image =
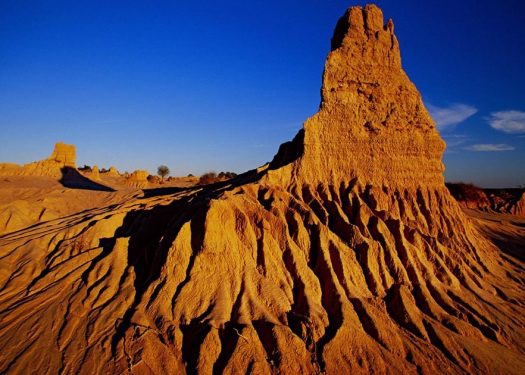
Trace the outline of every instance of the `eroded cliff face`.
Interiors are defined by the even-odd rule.
[[[319,373],[362,372],[437,373],[494,372],[517,373],[524,366],[525,266],[503,254],[471,226],[443,184],[441,156],[444,146],[415,88],[401,68],[399,48],[391,20],[385,26],[381,12],[376,6],[350,8],[337,25],[323,76],[322,100],[319,112],[307,121],[296,139],[282,146],[272,163],[227,182],[138,199],[60,219],[0,238],[1,293],[0,298],[0,372],[20,372],[38,367],[44,372],[106,373],[111,372],[156,373]],[[29,338],[21,342],[21,332]]]
[[[63,168],[69,168],[76,169],[76,150],[75,146],[58,142],[55,145],[52,153],[49,158],[31,163],[21,166],[14,164],[4,163],[0,164],[0,175],[25,176],[38,176],[61,177],[63,173]]]
[[[377,186],[400,187],[422,186],[432,188],[443,186],[443,166],[441,159],[445,144],[439,136],[416,88],[402,69],[399,46],[391,19],[384,25],[381,10],[371,7],[361,9],[353,7],[349,9],[337,24],[332,41],[332,49],[326,61],[321,92],[322,98],[319,112],[306,122],[299,147],[301,156],[291,164],[292,172],[284,168],[279,171],[283,178],[313,184],[321,182],[334,185],[357,178],[363,183]]]

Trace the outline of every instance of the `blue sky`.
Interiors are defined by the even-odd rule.
[[[19,1],[1,0],[0,8],[0,160],[24,163],[40,159],[49,154],[56,140],[77,144],[78,163],[108,167],[112,164],[121,170],[147,169],[154,172],[159,164],[167,164],[175,175],[226,170],[239,172],[256,167],[271,159],[281,143],[292,138],[305,120],[317,111],[322,72],[335,22],[350,5],[366,3],[359,1],[121,1]],[[390,1],[377,1],[387,18],[393,18],[400,43],[404,68],[421,92],[448,145],[444,158],[447,180],[472,182],[485,186],[513,186],[525,184],[525,2],[519,0],[483,1]]]

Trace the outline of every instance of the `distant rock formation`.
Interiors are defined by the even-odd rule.
[[[447,183],[446,185],[448,189],[452,195],[458,202],[462,207],[466,208],[484,210],[491,210],[491,201],[488,197],[486,193],[480,188],[472,184],[458,183]]]
[[[520,216],[525,217],[525,191],[521,196],[520,198],[515,205],[512,210],[512,213],[518,216]]]
[[[511,214],[519,216],[525,216],[523,209],[525,201],[525,193],[524,189],[515,188],[501,189],[483,189],[472,184],[458,183],[447,183],[446,186],[454,198],[459,202],[462,207],[472,209],[476,209],[488,212],[494,212],[506,214]]]
[[[100,172],[98,166],[95,165],[93,168],[90,176],[91,178],[96,180],[100,180]]]
[[[31,230],[21,232],[0,243],[0,285],[4,286],[0,295],[1,372],[28,373],[37,362],[45,373],[252,373],[259,374],[422,373],[520,373],[525,366],[525,266],[506,256],[468,221],[444,184],[442,157],[444,145],[416,89],[402,69],[398,43],[391,20],[385,26],[381,10],[375,6],[351,7],[337,23],[323,74],[321,107],[292,141],[282,145],[271,164],[224,182],[180,190],[162,190],[92,214],[87,221],[71,217],[65,222],[56,221],[47,233],[29,239]],[[130,180],[146,180],[147,172],[131,174]],[[22,334],[33,341],[19,340]]]
[[[136,170],[130,174],[126,179],[126,184],[130,186],[138,188],[142,188],[148,185],[148,178],[149,174],[148,171],[144,170]]]
[[[18,164],[14,163],[0,163],[0,175],[3,176],[12,175],[16,175],[18,171],[19,172],[21,167],[23,167]]]
[[[117,169],[113,166],[111,166],[107,172],[105,174],[108,176],[116,177],[121,175],[120,174]]]
[[[49,158],[31,163],[21,166],[14,164],[0,164],[0,175],[14,175],[39,176],[60,177],[62,174],[62,168],[66,167],[71,168],[76,168],[76,155],[75,146],[59,142],[55,144],[53,152]]]
[[[525,211],[523,210],[525,201],[525,190],[523,189],[513,188],[515,189],[485,189],[490,204],[489,205],[488,210],[500,213],[504,213],[519,216],[525,216]]]
[[[60,142],[55,144],[53,152],[48,160],[50,161],[54,161],[59,164],[63,166],[71,167],[76,168],[76,150],[74,145],[71,145]]]

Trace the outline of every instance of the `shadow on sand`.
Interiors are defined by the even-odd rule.
[[[194,191],[195,187],[157,187],[159,188],[155,188],[143,189],[144,197],[142,198],[148,198],[158,196],[169,195],[179,193],[183,191],[189,191],[193,189]]]
[[[513,235],[502,232],[500,233],[486,233],[489,237],[498,248],[504,253],[522,262],[525,262],[525,235],[522,234],[518,235]]]
[[[109,187],[95,182],[85,177],[78,172],[75,168],[69,167],[63,167],[61,170],[62,176],[59,182],[65,187],[73,189],[78,189],[100,191],[112,192],[116,190]]]

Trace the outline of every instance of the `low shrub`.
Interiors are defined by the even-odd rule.
[[[218,177],[216,173],[214,172],[208,172],[200,176],[199,180],[199,184],[204,185],[206,185],[217,182],[218,181]]]

